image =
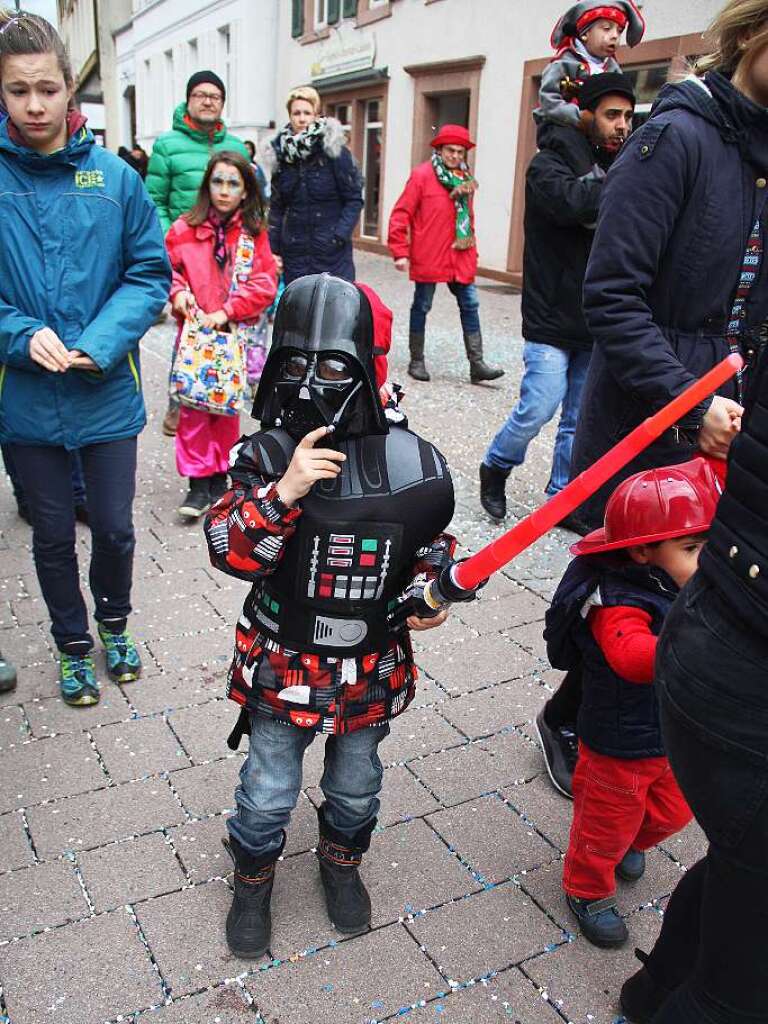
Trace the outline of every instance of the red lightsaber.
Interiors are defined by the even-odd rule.
[[[457,599],[461,591],[469,591],[511,561],[578,507],[616,473],[694,407],[714,392],[744,366],[743,359],[737,354],[730,354],[657,413],[647,418],[622,440],[541,507],[522,520],[513,528],[464,561],[457,563],[442,577],[428,586],[425,599],[429,605],[435,602],[436,607]]]

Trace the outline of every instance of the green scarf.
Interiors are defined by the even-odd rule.
[[[472,223],[470,211],[470,197],[466,194],[460,194],[453,197],[456,212],[455,227],[455,238],[454,249],[465,250],[475,246],[475,239],[472,228]],[[439,182],[450,192],[460,186],[475,182],[474,178],[465,170],[453,171],[449,170],[438,153],[434,152],[432,156],[432,165]]]

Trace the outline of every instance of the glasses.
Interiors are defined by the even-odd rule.
[[[217,105],[223,103],[223,96],[219,93],[211,93],[195,91],[190,94],[190,99],[194,99],[199,101]]]
[[[346,360],[338,357],[322,357],[317,360],[315,374],[319,380],[334,382],[346,381],[352,378],[352,372]],[[283,372],[287,378],[295,380],[304,380],[310,362],[306,356],[295,354],[287,357],[284,363]]]
[[[220,191],[226,187],[233,192],[239,192],[243,190],[243,184],[239,179],[229,178],[224,178],[217,176],[215,176],[210,179],[210,186]]]

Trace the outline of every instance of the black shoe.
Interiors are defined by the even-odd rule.
[[[566,894],[567,904],[577,919],[582,933],[589,942],[601,948],[615,948],[624,945],[628,939],[629,935],[626,925],[619,915],[614,897],[592,900],[583,899]]]
[[[562,794],[572,800],[572,779],[578,757],[578,738],[575,732],[567,726],[561,726],[556,729],[551,729],[545,719],[545,709],[542,709],[536,717],[535,726],[544,757],[546,768],[552,784]]]
[[[361,852],[350,847],[343,847],[321,836],[318,846],[317,855],[328,915],[333,925],[344,935],[356,935],[369,930],[371,919],[371,903],[369,895],[359,875],[359,866],[362,856]]]
[[[229,488],[228,483],[228,475],[225,473],[215,473],[210,480],[210,500],[213,505],[226,493]]]
[[[269,862],[264,863],[262,859],[251,856],[231,837],[222,840],[235,865],[233,901],[226,919],[226,939],[231,952],[240,959],[257,959],[267,951],[271,936],[271,915],[270,904],[274,879],[275,863],[279,854],[270,856]]]
[[[568,530],[581,536],[585,536],[593,531],[587,524],[582,521],[574,514],[570,514],[557,523],[558,527]]]
[[[409,376],[418,381],[429,382],[432,378],[427,370],[424,360],[410,360],[407,370]]]
[[[646,965],[648,958],[643,951],[636,949],[635,954],[643,965],[640,970],[628,979],[621,988],[620,997],[620,1006],[625,1017],[633,1024],[650,1024],[665,1001],[670,994],[671,990],[657,983],[648,970]]]
[[[410,333],[409,338],[409,344],[410,360],[407,372],[413,379],[424,382],[428,382],[431,378],[426,368],[424,357],[425,335]]]
[[[211,505],[210,482],[209,478],[190,478],[190,487],[184,500],[177,510],[179,515],[186,518],[197,519],[207,512]]]
[[[616,867],[616,874],[625,881],[630,882],[634,882],[638,880],[643,876],[646,866],[646,858],[644,852],[630,848]]]
[[[484,362],[482,337],[480,333],[464,334],[465,349],[470,366],[470,383],[478,383],[495,380],[504,375],[504,370],[490,366]]]
[[[480,501],[483,508],[490,517],[498,521],[502,520],[506,517],[507,511],[505,485],[510,471],[500,470],[494,467],[490,467],[482,461],[479,468],[480,490]]]

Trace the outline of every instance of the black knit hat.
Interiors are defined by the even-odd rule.
[[[189,100],[191,92],[199,85],[203,83],[208,83],[213,85],[221,91],[223,100],[226,100],[226,91],[224,83],[216,73],[210,70],[202,70],[191,75],[187,83],[186,90],[186,100]]]
[[[631,81],[625,74],[618,72],[605,72],[592,75],[580,86],[578,96],[579,107],[583,110],[595,111],[601,100],[608,95],[623,95],[635,105],[636,97]]]

